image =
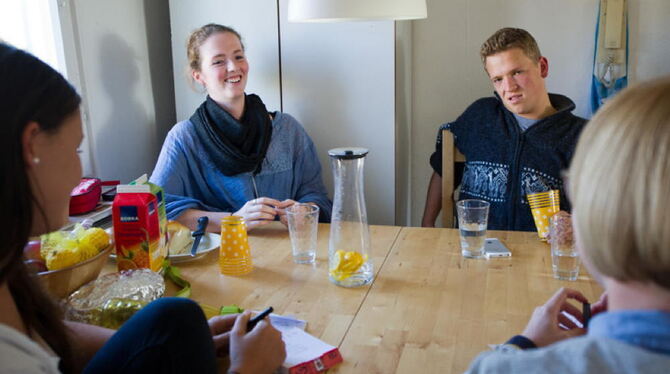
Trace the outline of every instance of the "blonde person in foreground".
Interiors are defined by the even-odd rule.
[[[608,102],[587,125],[579,141],[569,174],[568,192],[573,204],[573,223],[577,245],[583,264],[605,289],[606,293],[592,308],[594,316],[586,329],[567,319],[563,313],[569,314],[582,321],[581,310],[568,300],[586,302],[586,298],[575,290],[561,289],[544,305],[536,308],[524,332],[491,352],[484,353],[476,358],[469,369],[471,373],[670,373],[670,208],[670,86],[670,78],[627,89]]]

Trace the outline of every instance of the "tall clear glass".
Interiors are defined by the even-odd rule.
[[[485,243],[487,228],[489,209],[490,204],[487,201],[475,199],[460,200],[457,204],[457,213],[458,217],[460,238],[462,253],[464,257],[481,259],[486,258],[485,253]]]
[[[579,273],[580,261],[577,249],[575,248],[574,241],[571,215],[564,211],[559,211],[550,218],[549,241],[551,245],[552,265],[555,278],[565,280],[576,281]]]
[[[335,191],[331,223],[329,246],[329,278],[334,284],[345,287],[358,287],[372,282],[374,274],[372,261],[370,257],[370,238],[364,194],[364,178],[363,174],[365,157],[369,151],[364,148],[337,148],[329,150],[334,178]]]

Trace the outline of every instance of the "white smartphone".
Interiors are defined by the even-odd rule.
[[[487,258],[498,257],[511,257],[511,252],[499,239],[495,238],[487,238],[485,241],[485,252]]]

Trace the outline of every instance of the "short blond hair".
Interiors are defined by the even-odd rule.
[[[525,55],[537,63],[542,55],[536,41],[530,33],[523,29],[506,27],[508,28],[501,28],[488,38],[482,45],[480,51],[480,57],[485,66],[487,57],[495,54],[515,48],[521,49]]]
[[[658,81],[646,83],[626,89],[605,104],[585,128],[579,140],[569,173],[569,191],[572,197],[574,218],[584,254],[589,262],[603,275],[622,281],[652,282],[666,289],[670,288],[670,77]]]

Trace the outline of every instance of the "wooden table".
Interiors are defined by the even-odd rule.
[[[316,265],[293,264],[290,241],[287,230],[280,222],[250,231],[249,239],[254,267],[252,272],[244,276],[224,276],[219,273],[218,260],[218,251],[213,251],[203,258],[190,262],[177,264],[184,278],[192,284],[192,299],[212,306],[236,304],[246,309],[262,310],[269,306],[273,306],[275,313],[294,316],[308,322],[307,329],[309,333],[332,345],[338,346],[342,341],[346,332],[367,294],[369,287],[352,289],[337,287],[328,281],[328,243],[330,226],[326,224],[319,225]],[[383,263],[402,228],[391,226],[371,226],[372,245],[371,256],[376,265],[375,272],[379,272],[379,264]],[[110,263],[104,271],[109,272],[116,271],[115,263]],[[168,295],[175,293],[174,286],[168,282]]]
[[[193,288],[192,299],[214,306],[236,304],[248,309],[262,309],[271,304],[279,314],[292,315],[308,321],[307,332],[332,345],[339,346],[345,362],[330,372],[345,373],[366,373],[463,372],[479,352],[488,349],[487,344],[497,344],[522,331],[535,307],[542,304],[561,286],[581,290],[589,300],[597,300],[602,290],[583,270],[577,282],[560,281],[553,278],[549,246],[538,239],[535,233],[489,231],[489,237],[498,237],[512,252],[512,257],[487,260],[464,259],[460,253],[458,230],[448,229],[405,228],[389,226],[371,226],[372,257],[377,275],[373,285],[355,289],[337,287],[328,281],[327,264],[329,225],[319,225],[317,262],[314,266],[293,264],[287,230],[281,224],[275,223],[249,233],[255,270],[242,278],[219,275],[216,251],[194,262],[179,264],[183,276],[191,282]],[[115,271],[112,263],[104,270]],[[174,287],[168,287],[168,294],[174,292]]]
[[[489,348],[486,344],[497,344],[522,331],[535,307],[542,304],[561,286],[581,290],[589,300],[597,300],[603,290],[587,275],[581,275],[575,283],[553,279],[549,246],[539,241],[535,233],[489,231],[488,237],[497,237],[512,251],[512,257],[487,260],[466,259],[461,256],[458,231],[452,229],[403,228],[379,274],[340,347],[345,362],[335,372],[348,373],[415,373],[462,373],[478,353]]]

